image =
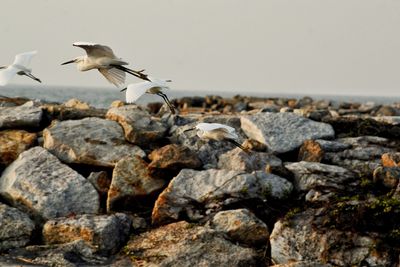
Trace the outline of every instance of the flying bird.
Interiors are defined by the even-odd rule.
[[[227,141],[233,144],[241,149],[246,152],[248,152],[248,150],[235,140],[239,139],[238,138],[238,134],[237,136],[236,131],[234,128],[227,125],[222,124],[218,123],[199,123],[193,128],[191,128],[184,131],[196,130],[197,132],[197,136],[202,139],[214,140],[219,141]]]
[[[142,73],[145,70],[137,71],[124,67],[124,65],[128,65],[128,63],[117,57],[115,55],[111,48],[107,46],[99,44],[86,42],[76,42],[72,45],[78,47],[85,49],[87,55],[77,57],[69,61],[62,63],[61,65],[72,63],[77,63],[77,69],[81,71],[86,71],[96,69],[111,83],[118,87],[124,84],[125,80],[125,72],[135,76],[144,80],[148,80],[147,75]]]
[[[27,52],[19,54],[16,55],[13,64],[6,66],[0,67],[0,85],[3,86],[7,84],[16,74],[20,75],[24,75],[28,77],[41,83],[41,80],[34,76],[31,72],[32,70],[28,67],[30,63],[32,57],[36,54],[37,54],[37,51],[30,51],[32,52]]]
[[[138,83],[130,84],[125,88],[120,91],[126,91],[126,103],[133,103],[145,93],[158,95],[158,96],[162,97],[165,102],[168,106],[172,114],[175,114],[175,108],[170,101],[167,96],[162,90],[169,89],[166,82],[171,82],[171,80],[164,80],[158,79],[148,76],[149,81],[146,81]]]

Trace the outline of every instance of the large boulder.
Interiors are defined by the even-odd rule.
[[[248,116],[241,116],[241,125],[242,129],[248,137],[256,140],[267,145],[271,152],[278,153],[283,153],[291,151],[301,146],[304,141],[308,139],[330,139],[334,137],[335,133],[333,129],[329,124],[317,122],[292,113],[272,113],[266,112]]]
[[[0,107],[0,128],[35,128],[39,127],[42,119],[43,113],[42,109],[38,107],[33,106],[30,101],[23,105],[15,107]]]
[[[111,254],[116,252],[127,240],[130,230],[131,219],[123,213],[117,213],[112,215],[90,215],[86,214],[68,218],[59,218],[47,221],[43,227],[43,237],[46,244],[53,244],[68,243],[79,239],[83,239],[88,244],[97,252],[101,254]]]
[[[125,137],[129,142],[140,145],[149,145],[149,143],[153,142],[163,137],[167,130],[162,123],[151,117],[149,113],[141,109],[134,105],[126,105],[128,106],[116,107],[109,109],[105,118],[116,121],[123,127],[125,133]]]
[[[134,266],[179,266],[183,267],[200,266],[219,266],[223,267],[248,266],[259,266],[256,252],[252,249],[239,246],[228,241],[223,238],[223,234],[217,231],[200,226],[192,225],[184,221],[170,224],[139,235],[132,236],[124,250],[132,258]]]
[[[10,165],[5,169],[0,179],[0,195],[7,200],[13,205],[25,210],[39,219],[49,219],[59,217],[85,213],[97,213],[99,209],[99,195],[92,185],[85,178],[69,167],[61,163],[57,158],[42,147],[34,147],[24,152]]]
[[[27,214],[23,213],[17,209],[8,206],[0,203],[0,251],[8,250],[8,249],[25,246],[30,240],[31,235],[35,227],[34,223]]]
[[[168,186],[159,196],[154,207],[152,215],[153,224],[164,224],[186,216],[193,220],[197,220],[204,217],[204,210],[211,210],[216,207],[223,206],[225,201],[229,203],[239,202],[248,199],[257,199],[262,200],[271,199],[284,199],[289,196],[293,188],[291,183],[285,179],[275,175],[259,171],[250,174],[239,171],[223,170],[212,169],[203,171],[198,171],[187,169],[183,169],[176,177],[172,179]]]
[[[38,136],[34,133],[30,133],[26,131],[22,130],[5,130],[0,132],[0,165],[8,165],[17,158],[20,153],[24,151],[33,146]]]
[[[120,160],[116,165],[113,171],[113,175],[110,187],[108,191],[107,206],[107,211],[118,210],[131,210],[138,207],[138,204],[146,198],[151,196],[160,191],[166,183],[166,181],[152,177],[148,168],[148,164],[142,159],[136,156],[137,157],[126,157]]]
[[[145,152],[138,147],[130,144],[125,141],[123,131],[120,125],[114,121],[97,118],[86,118],[81,120],[53,121],[50,127],[46,128],[43,132],[44,142],[44,147],[55,155],[64,162],[109,167],[114,167],[117,162],[123,157],[131,155],[137,155],[141,157],[145,156]]]

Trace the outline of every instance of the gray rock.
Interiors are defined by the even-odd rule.
[[[97,192],[87,180],[75,171],[63,164],[54,156],[42,147],[35,147],[20,154],[18,158],[10,165],[5,169],[0,179],[0,195],[11,203],[30,213],[39,219],[49,219],[73,214],[90,213],[97,213],[99,209],[99,197]]]
[[[106,118],[108,119],[117,121],[123,128],[125,133],[125,137],[129,142],[140,145],[147,145],[152,142],[156,141],[164,136],[167,130],[162,123],[151,117],[149,113],[141,109],[134,105],[126,105],[128,106],[116,107],[112,108],[107,111]]]
[[[344,183],[356,178],[356,174],[344,168],[337,166],[324,164],[315,162],[311,162],[301,161],[302,162],[288,163],[284,164],[286,168],[294,174],[294,185],[297,191],[308,191],[312,189],[323,188],[344,189]]]
[[[343,143],[338,141],[331,141],[327,140],[317,139],[316,142],[319,143],[324,152],[337,152],[342,151],[346,149],[351,148],[351,145],[347,143]]]
[[[287,264],[291,262],[304,261],[318,262],[322,264],[331,264],[334,266],[362,266],[366,263],[370,266],[391,266],[390,258],[386,252],[376,250],[377,241],[370,237],[357,234],[353,232],[341,231],[334,228],[323,228],[315,222],[314,216],[318,214],[318,210],[311,209],[297,214],[286,220],[280,220],[275,224],[270,237],[271,253],[272,260],[276,263],[283,264]]]
[[[248,137],[256,140],[267,145],[272,152],[279,153],[283,153],[291,151],[299,147],[306,139],[316,139],[333,138],[335,133],[331,125],[310,120],[292,113],[262,113],[250,116],[241,116],[241,127]]]
[[[46,244],[53,244],[68,243],[81,238],[97,252],[101,254],[111,254],[116,253],[121,246],[126,242],[129,234],[132,221],[128,216],[122,213],[117,213],[112,215],[87,215],[89,214],[80,215],[70,218],[59,218],[47,221],[43,227],[43,236]]]
[[[31,235],[35,227],[35,225],[29,216],[15,208],[10,207],[4,204],[0,204],[0,251],[8,250],[8,249],[25,246],[30,240]]]
[[[86,118],[81,120],[53,121],[52,125],[43,131],[44,141],[44,147],[54,154],[61,160],[67,163],[73,163],[93,165],[97,166],[114,167],[117,161],[125,156],[136,155],[144,158],[145,154],[139,147],[130,144],[125,141],[123,131],[120,125],[116,122],[98,118]]]
[[[226,203],[230,203],[246,199],[255,199],[266,200],[267,198],[282,199],[288,197],[292,190],[292,184],[285,179],[275,175],[259,171],[250,174],[238,171],[222,170],[217,170],[213,169],[202,171],[197,171],[188,169],[184,169],[174,178],[173,178],[168,186],[159,196],[154,207],[152,215],[153,224],[164,224],[171,221],[175,221],[185,215],[194,220],[204,218],[199,206],[203,206],[207,209],[212,209],[216,207],[222,206]]]
[[[217,231],[200,226],[193,225],[183,222],[173,223],[136,236],[133,236],[125,248],[125,252],[130,255],[134,266],[178,266],[182,267],[203,266],[218,266],[222,267],[249,266],[257,266],[257,254],[253,249],[241,247],[230,242],[224,239],[222,234]]]
[[[41,108],[32,106],[27,103],[21,106],[13,107],[0,107],[0,128],[20,128],[24,127],[33,128],[39,127],[43,116],[43,112]]]
[[[139,157],[127,157],[120,160],[116,165],[113,171],[113,175],[109,191],[108,190],[107,207],[107,211],[128,209],[128,207],[120,206],[116,205],[123,200],[128,200],[129,205],[133,207],[133,201],[136,200],[141,199],[154,193],[161,190],[166,183],[166,181],[152,177],[149,170],[146,162]]]
[[[259,244],[267,244],[269,236],[269,231],[267,225],[259,219],[252,213],[246,209],[239,209],[237,210],[230,210],[218,212],[213,218],[210,222],[211,228],[228,235],[231,240],[235,241],[240,242],[251,246]]]
[[[251,151],[249,154],[245,152],[239,148],[236,148],[225,153],[219,156],[218,168],[223,169],[236,170],[241,171],[250,172],[258,170],[265,170],[268,168],[274,169],[282,167],[282,161],[277,157],[269,153]]]

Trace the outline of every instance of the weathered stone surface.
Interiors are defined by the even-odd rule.
[[[241,116],[241,127],[248,137],[256,140],[267,145],[272,152],[281,153],[292,151],[300,146],[306,139],[312,139],[333,138],[335,133],[332,127],[328,124],[316,122],[302,117],[292,113],[262,113],[250,116]]]
[[[298,161],[319,162],[321,162],[322,159],[324,154],[324,151],[319,143],[313,140],[306,140],[302,145],[300,148],[298,156]]]
[[[80,215],[70,218],[59,218],[47,221],[43,227],[43,236],[46,244],[53,244],[68,243],[77,240],[82,239],[92,247],[93,247],[95,251],[101,254],[110,254],[114,253],[124,244],[127,239],[129,234],[131,221],[129,217],[122,213],[118,213],[111,215],[87,215],[89,214]]]
[[[157,200],[153,210],[152,217],[153,223],[160,224],[178,220],[182,216],[187,216],[192,219],[195,220],[205,217],[200,209],[209,209],[213,207],[223,205],[225,201],[231,202],[247,199],[258,199],[265,200],[268,198],[283,199],[289,196],[292,190],[292,184],[285,179],[275,175],[259,171],[250,174],[238,171],[212,169],[204,171],[198,171],[187,169],[183,169],[169,184],[167,188],[161,193]]]
[[[143,199],[143,197],[147,197],[161,190],[166,183],[166,181],[152,177],[149,170],[146,162],[139,157],[127,157],[120,160],[116,165],[113,171],[112,181],[108,192],[107,205],[107,211],[127,209],[122,203],[126,202],[131,206],[135,204],[134,200]]]
[[[277,264],[270,266],[273,267],[333,267],[333,265],[325,263],[312,261],[295,261],[297,262],[292,262],[284,264]]]
[[[159,149],[153,150],[149,155],[149,159],[153,161],[149,164],[149,168],[168,169],[176,171],[185,168],[193,169],[197,169],[201,167],[202,163],[195,152],[192,151],[188,148],[184,146],[180,146],[175,144],[171,144],[163,147]]]
[[[259,170],[265,170],[268,168],[272,170],[282,167],[282,161],[277,157],[269,153],[263,152],[253,152],[247,153],[239,148],[235,148],[219,156],[218,168],[223,169],[243,171],[247,172],[251,172]]]
[[[107,194],[111,183],[111,179],[109,178],[108,177],[107,172],[103,171],[99,171],[101,172],[91,172],[87,179],[94,187],[99,193],[103,194]]]
[[[318,139],[316,140],[315,140],[321,147],[325,152],[337,152],[342,151],[346,149],[351,148],[351,144],[343,143],[338,141],[334,141]]]
[[[80,120],[54,121],[51,126],[43,131],[44,141],[44,147],[54,154],[61,160],[67,163],[73,163],[93,165],[98,166],[113,167],[119,159],[125,156],[136,155],[144,158],[145,154],[139,147],[127,143],[124,138],[122,128],[116,122],[97,118],[87,118]]]
[[[34,147],[20,154],[17,160],[15,161],[5,169],[0,179],[0,195],[11,203],[27,211],[39,219],[49,219],[73,214],[90,213],[97,213],[99,209],[99,197],[97,192],[87,180],[75,171],[63,164],[54,156],[42,147]]]
[[[210,223],[211,228],[228,235],[231,240],[235,241],[249,245],[266,244],[268,241],[269,235],[269,231],[267,225],[259,219],[252,213],[246,209],[240,209],[236,210],[230,210],[218,212],[213,218]]]
[[[352,180],[356,178],[356,175],[352,172],[344,168],[337,166],[324,164],[320,163],[312,162],[300,161],[302,162],[288,163],[284,164],[287,169],[291,171],[294,175],[294,184],[295,188],[299,191],[308,191],[312,189],[321,188],[344,189],[344,183]]]
[[[78,99],[73,98],[64,103],[65,108],[66,107],[73,108],[77,109],[86,110],[90,108],[89,104],[86,103],[81,101]]]
[[[0,128],[23,128],[21,127],[35,128],[39,127],[42,119],[43,112],[41,108],[33,106],[28,102],[23,105],[15,107],[0,107]]]
[[[8,165],[17,158],[20,153],[26,150],[31,147],[35,143],[37,136],[35,133],[30,133],[26,131],[22,130],[5,130],[0,132],[0,164],[4,165]]]
[[[222,234],[214,230],[203,227],[190,224],[182,221],[183,222],[173,223],[142,234],[138,236],[133,236],[125,248],[125,252],[130,255],[134,265],[151,266],[179,266],[183,267],[202,266],[219,266],[223,267],[248,266],[258,266],[257,256],[254,250],[236,245],[224,239]]]
[[[44,104],[42,107],[45,112],[46,116],[49,121],[56,120],[64,121],[65,120],[78,120],[89,117],[105,118],[105,115],[107,111],[106,109],[100,109],[92,108],[84,109],[80,109],[73,107],[67,107],[63,105],[57,104]]]
[[[383,184],[385,187],[390,188],[396,188],[399,183],[400,179],[400,167],[379,167],[373,171],[373,178],[374,182]]]
[[[377,241],[368,236],[359,235],[353,232],[336,230],[335,228],[323,228],[314,221],[319,216],[314,217],[318,212],[314,210],[308,210],[295,215],[287,221],[281,219],[275,224],[270,237],[271,251],[272,260],[276,263],[285,264],[298,261],[307,261],[318,262],[322,264],[331,264],[334,266],[359,266],[366,263],[369,266],[391,266],[391,261],[386,252],[376,250]]]
[[[28,216],[17,209],[8,206],[0,203],[0,251],[8,250],[8,249],[25,246],[30,240],[31,235],[35,227],[35,225]]]
[[[400,153],[398,152],[394,153],[386,153],[382,154],[381,158],[381,162],[384,167],[400,167]]]
[[[140,145],[149,145],[149,143],[153,142],[163,137],[167,130],[160,122],[150,116],[147,112],[140,109],[134,105],[121,106],[123,107],[113,108],[109,109],[105,118],[116,121],[123,127],[125,133],[125,137],[129,142]]]

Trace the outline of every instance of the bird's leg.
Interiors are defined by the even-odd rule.
[[[32,79],[37,81],[41,83],[41,80],[30,73],[24,73],[25,75]]]
[[[241,144],[236,141],[232,139],[224,139],[231,143],[243,150],[244,152],[249,153],[249,150],[241,145]]]
[[[136,71],[125,67],[124,66],[111,64],[110,66],[114,67],[132,75],[143,80],[150,81],[148,77],[148,75],[143,73],[145,70]]]
[[[161,96],[164,100],[170,109],[172,114],[175,114],[175,108],[169,100],[166,94],[162,93],[163,92],[158,92],[157,95]]]

